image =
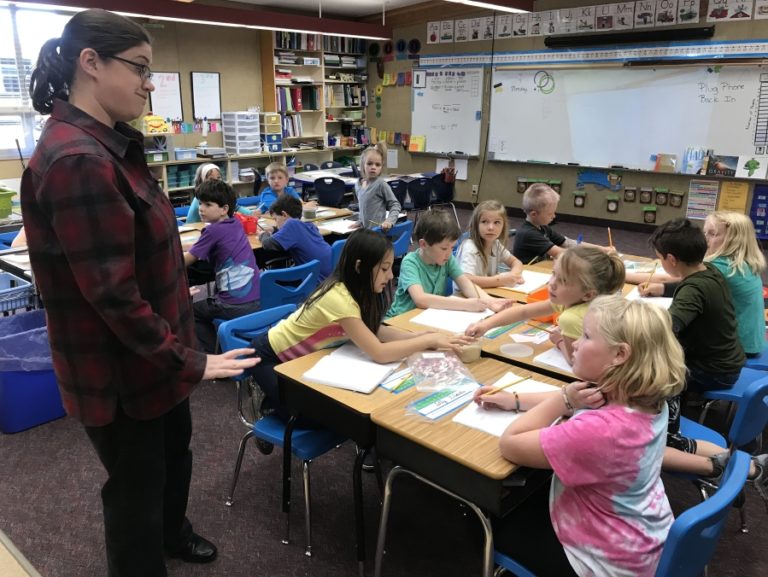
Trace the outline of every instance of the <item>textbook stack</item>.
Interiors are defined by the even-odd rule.
[[[259,114],[256,112],[222,112],[222,124],[224,141],[224,145],[227,153],[237,155],[261,153],[260,125]]]

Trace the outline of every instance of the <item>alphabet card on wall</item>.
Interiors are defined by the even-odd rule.
[[[630,2],[625,2],[610,5],[613,18],[613,30],[624,30],[633,28],[634,13],[635,7],[634,3]],[[687,0],[691,2],[695,0]]]
[[[427,22],[427,44],[435,44],[439,43],[440,28],[440,24],[439,20],[434,22]]]
[[[677,23],[677,0],[656,0],[656,12],[655,21],[657,26],[662,26],[673,25]]]
[[[695,23],[699,22],[700,16],[700,0],[678,0],[678,23],[682,24],[687,23]]]
[[[557,32],[564,34],[576,32],[576,18],[575,9],[568,8],[558,10],[556,14],[557,22]]]
[[[576,31],[579,32],[584,32],[593,31],[595,28],[595,6],[588,6],[586,7],[581,7],[576,9],[577,16]]]
[[[640,0],[635,3],[634,22],[634,27],[639,28],[654,27],[654,21],[656,8],[656,4],[654,0]]]
[[[460,20],[455,20],[455,42],[465,42],[469,41],[470,19],[464,19]]]
[[[495,39],[504,39],[512,37],[513,33],[513,22],[511,14],[503,14],[496,16],[495,27]]]
[[[756,0],[753,15],[753,19],[768,19],[768,0]]]
[[[528,35],[529,25],[529,12],[524,14],[513,14],[513,37],[523,37]]]
[[[597,30],[604,31],[613,30],[614,28],[612,9],[612,5],[605,5],[599,5],[595,6],[595,26]]]

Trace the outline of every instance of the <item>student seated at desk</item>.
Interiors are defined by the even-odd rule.
[[[432,210],[420,217],[414,231],[414,236],[418,241],[419,249],[406,255],[402,261],[395,299],[386,316],[390,318],[404,313],[416,308],[433,308],[469,311],[482,311],[486,309],[497,311],[509,305],[511,301],[491,297],[480,288],[473,284],[462,270],[452,252],[453,246],[461,233],[455,221],[442,211]],[[447,283],[452,278],[458,287],[469,298],[460,298],[445,296]]]
[[[262,190],[259,204],[254,214],[258,216],[267,211],[272,204],[280,197],[285,194],[295,198],[301,200],[299,193],[293,187],[288,186],[289,176],[287,167],[283,164],[279,162],[272,162],[265,169],[268,183],[268,187]]]
[[[630,301],[614,295],[595,298],[584,320],[584,335],[574,343],[573,371],[582,382],[569,383],[561,392],[520,394],[505,392],[490,394],[492,387],[481,387],[474,398],[482,407],[526,412],[508,426],[500,440],[501,455],[518,465],[554,470],[551,487],[538,490],[507,516],[494,520],[494,546],[540,576],[653,576],[674,518],[660,476],[668,415],[665,398],[682,392],[685,376],[683,353],[672,332],[669,315],[662,308],[638,300]],[[571,417],[559,425],[549,426],[561,417]]]
[[[457,258],[462,269],[471,282],[483,288],[518,285],[523,282],[523,264],[509,252],[504,244],[508,237],[508,222],[505,206],[495,200],[489,200],[478,204],[473,211],[469,227],[469,237],[461,243],[457,253]],[[499,268],[503,264],[511,270],[503,271]],[[454,292],[458,292],[458,286],[454,284]]]
[[[548,257],[556,259],[565,249],[577,245],[577,241],[566,237],[548,225],[555,219],[557,206],[561,197],[551,187],[542,183],[537,183],[528,187],[524,194],[522,204],[523,209],[526,214],[526,219],[516,233],[513,251],[514,256],[525,264],[530,264]],[[581,245],[594,247],[607,252],[615,252],[614,247],[602,247],[588,243],[580,243]]]
[[[198,166],[195,176],[194,181],[195,192],[188,211],[186,219],[186,223],[194,223],[201,222],[199,210],[199,200],[197,196],[197,189],[204,181],[211,180],[221,180],[221,173],[219,167],[212,163],[206,163]],[[236,206],[236,212],[247,216],[252,214],[251,210],[245,207]]]
[[[315,259],[320,262],[319,279],[324,280],[332,271],[332,262],[331,247],[322,237],[316,225],[310,222],[303,222],[301,218],[303,209],[301,201],[284,193],[270,206],[269,210],[276,223],[276,228],[271,232],[264,231],[259,237],[264,250],[281,252],[289,254],[296,265],[300,265]]]
[[[382,141],[374,146],[366,148],[361,155],[360,170],[362,176],[355,186],[355,192],[359,205],[359,226],[366,228],[373,228],[379,226],[385,232],[391,229],[397,222],[401,208],[400,204],[386,180],[381,177],[385,163],[386,153],[386,146]]]
[[[274,371],[274,366],[318,350],[339,346],[350,340],[376,362],[387,363],[399,360],[414,352],[426,349],[448,348],[455,349],[472,341],[466,337],[432,332],[417,334],[406,332],[381,324],[387,307],[388,286],[393,277],[392,270],[394,255],[390,239],[373,231],[362,229],[351,234],[345,244],[335,270],[318,288],[297,311],[254,341],[255,354],[262,359],[251,371],[257,383],[265,393],[268,404],[284,418],[288,418],[288,411],[279,402],[277,377]]]
[[[595,247],[580,245],[568,249],[554,262],[553,273],[548,284],[549,300],[511,307],[468,327],[466,334],[473,336],[481,336],[492,328],[537,317],[548,316],[554,312],[559,314],[557,320],[558,326],[550,332],[550,339],[570,364],[573,359],[573,342],[582,336],[583,320],[590,302],[598,296],[615,293],[623,287],[625,271],[623,263],[616,253],[607,254]]]
[[[719,211],[708,215],[704,222],[703,231],[708,247],[703,261],[708,262],[722,274],[730,291],[737,322],[738,336],[747,357],[758,357],[764,348],[766,325],[765,321],[762,276],[766,266],[765,258],[757,242],[754,227],[750,218],[743,214],[732,212]],[[651,283],[650,287],[644,287],[643,292],[647,294],[663,294],[665,287],[660,283]],[[681,278],[665,275],[666,279],[654,275],[654,278],[662,282],[679,282]],[[640,285],[648,280],[648,275],[643,275]]]
[[[259,271],[252,249],[239,221],[233,217],[236,195],[228,184],[220,180],[207,180],[198,188],[202,221],[210,224],[201,231],[200,239],[183,255],[187,267],[200,259],[208,260],[215,272],[216,295],[194,303],[195,332],[203,350],[210,353],[215,351],[216,334],[213,319],[231,319],[257,311],[259,307]]]

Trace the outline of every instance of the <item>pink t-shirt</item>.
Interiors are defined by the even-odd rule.
[[[667,408],[665,403],[660,413],[653,415],[617,405],[608,405],[597,410],[581,410],[565,423],[542,430],[540,436],[542,448],[554,471],[550,497],[550,513],[554,529],[575,572],[581,577],[653,577],[673,517],[660,476],[667,426]]]

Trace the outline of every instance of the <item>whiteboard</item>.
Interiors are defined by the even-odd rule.
[[[614,165],[649,170],[655,168],[650,156],[660,153],[677,154],[679,167],[688,147],[704,147],[723,155],[762,154],[768,141],[768,72],[761,67],[679,67],[667,66],[656,68],[625,68],[537,70],[495,70],[493,74],[488,148],[490,158],[495,160],[542,161],[609,167]]]
[[[156,115],[172,121],[182,121],[182,102],[180,86],[180,75],[176,72],[153,72],[152,82],[154,85],[154,91],[150,93],[150,107],[152,112]]]
[[[470,155],[478,155],[480,146],[483,76],[483,68],[445,68],[416,70],[413,74],[423,74],[426,78],[426,87],[412,89],[412,135],[427,137],[425,151],[438,153],[459,152]]]
[[[193,115],[195,119],[205,119],[209,120],[221,118],[220,76],[218,72],[191,72],[192,82],[193,110]]]

